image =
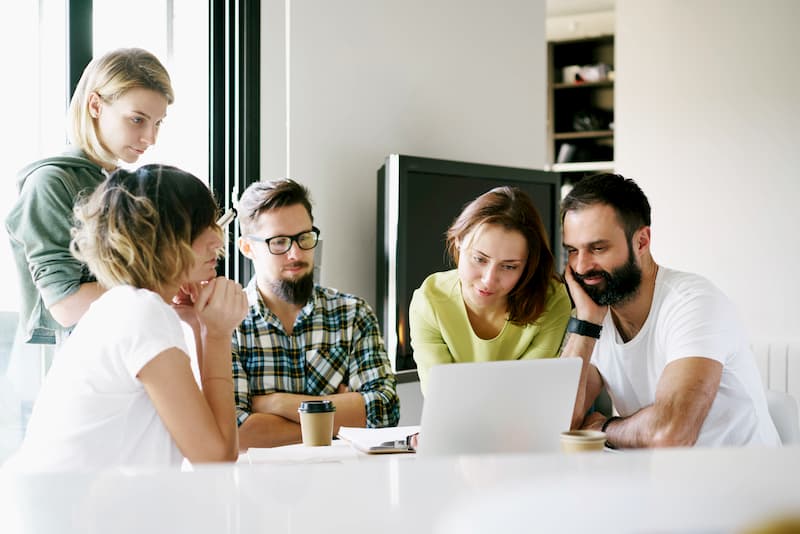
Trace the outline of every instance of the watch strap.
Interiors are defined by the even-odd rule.
[[[586,321],[578,319],[575,317],[570,317],[567,327],[567,332],[594,338],[599,340],[602,329],[602,326]]]

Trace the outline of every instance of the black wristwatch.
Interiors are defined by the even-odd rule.
[[[605,433],[609,425],[613,422],[622,418],[618,416],[612,416],[605,421],[602,426],[601,431]],[[605,446],[610,449],[617,449],[617,447],[607,439],[605,443]]]
[[[599,340],[601,334],[602,326],[586,321],[578,319],[575,317],[570,317],[567,327],[567,332],[594,338]]]

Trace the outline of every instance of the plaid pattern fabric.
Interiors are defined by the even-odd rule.
[[[232,341],[234,382],[237,417],[240,426],[251,413],[251,396],[279,392],[283,392],[318,396],[333,394],[342,383],[352,391],[361,393],[365,400],[367,427],[396,426],[399,419],[399,401],[396,391],[396,381],[380,335],[376,315],[362,298],[315,285],[314,294],[295,320],[292,336],[287,335],[279,319],[264,304],[253,278],[246,288],[250,310],[241,325],[234,332]]]

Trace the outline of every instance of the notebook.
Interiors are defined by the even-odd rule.
[[[423,405],[417,452],[421,455],[443,455],[497,453],[554,452],[559,450],[561,432],[569,429],[575,401],[581,366],[580,358],[549,358],[542,359],[450,364],[434,366],[430,369],[426,394]]]
[[[416,451],[409,444],[409,436],[419,432],[419,426],[404,426],[380,428],[339,427],[338,438],[349,442],[357,450],[369,454],[406,453],[412,453]]]

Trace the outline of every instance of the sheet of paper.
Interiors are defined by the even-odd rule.
[[[310,447],[301,444],[270,448],[249,448],[247,454],[249,463],[254,464],[274,463],[281,464],[340,462],[359,458],[359,453],[352,448],[348,442],[340,440],[334,440],[330,446]]]

